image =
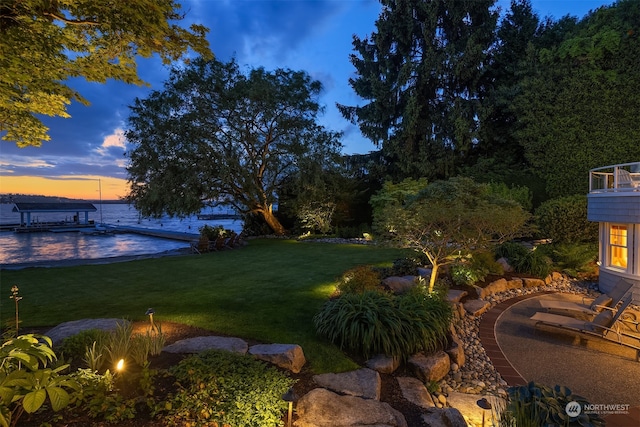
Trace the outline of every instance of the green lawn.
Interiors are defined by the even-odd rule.
[[[1,272],[0,281],[2,307],[1,318],[3,326],[14,317],[13,301],[9,299],[11,285],[18,285],[23,299],[20,303],[21,327],[50,326],[70,320],[107,317],[146,320],[145,311],[152,306],[156,312],[154,320],[178,322],[236,336],[268,342],[301,344],[314,372],[336,372],[354,368],[354,364],[336,348],[316,336],[311,319],[335,288],[335,280],[347,269],[362,264],[387,265],[407,253],[397,249],[368,246],[301,242],[290,240],[263,239],[250,241],[247,246],[237,249],[200,255],[159,258],[110,264],[55,268],[33,268]]]

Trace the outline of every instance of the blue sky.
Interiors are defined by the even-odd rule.
[[[187,15],[183,24],[200,23],[210,28],[208,38],[212,51],[220,60],[229,60],[233,55],[242,66],[304,70],[324,84],[324,91],[319,101],[327,108],[321,122],[326,128],[343,133],[344,153],[366,153],[377,148],[361,136],[359,130],[341,117],[335,106],[336,102],[349,106],[362,103],[347,83],[354,70],[348,59],[352,51],[352,36],[367,37],[373,30],[381,7],[377,0],[180,0]],[[169,73],[157,59],[139,61],[139,72],[142,78],[151,84],[151,88],[134,86],[111,81],[103,85],[76,80],[70,83],[92,103],[89,107],[74,103],[69,107],[70,119],[55,118],[44,121],[50,128],[51,140],[40,147],[17,148],[13,143],[1,142],[0,147],[0,193],[56,194],[65,195],[63,190],[82,180],[93,182],[99,178],[105,181],[107,195],[125,196],[121,185],[126,176],[125,140],[122,135],[129,112],[128,107],[137,96],[143,98],[152,90],[161,88]],[[599,6],[612,4],[614,0],[532,0],[533,8],[540,17],[551,16],[557,19],[568,14],[580,17]],[[40,192],[22,187],[31,177],[41,177]],[[499,0],[496,4],[504,9],[508,8],[510,0]],[[45,181],[53,184],[53,190],[44,191]]]

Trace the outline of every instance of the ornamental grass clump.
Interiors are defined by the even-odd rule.
[[[374,291],[366,291],[360,294],[345,294],[333,300],[327,301],[313,319],[317,332],[342,349],[356,353],[366,358],[379,353],[405,359],[420,351],[434,352],[444,345],[452,314],[450,306],[439,293],[426,294],[418,287],[414,290],[402,295],[395,295]]]

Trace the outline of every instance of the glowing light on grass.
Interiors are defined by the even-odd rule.
[[[123,371],[124,369],[124,359],[120,359],[117,364],[116,367],[116,371],[119,372]]]

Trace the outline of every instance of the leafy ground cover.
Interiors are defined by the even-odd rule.
[[[346,244],[333,244],[270,239],[257,239],[242,248],[200,255],[166,257],[118,263],[57,268],[31,268],[13,271],[3,271],[0,279],[3,291],[16,284],[20,289],[20,317],[22,328],[52,326],[67,321],[85,318],[124,318],[136,321],[146,320],[145,312],[151,306],[155,311],[155,320],[180,323],[234,336],[266,342],[297,343],[303,347],[311,369],[315,372],[337,372],[355,368],[355,363],[334,346],[317,336],[312,319],[327,298],[334,292],[336,281],[345,270],[363,264],[390,265],[394,259],[404,256],[407,252],[392,248]],[[1,314],[3,326],[12,320],[14,313],[6,304]]]

